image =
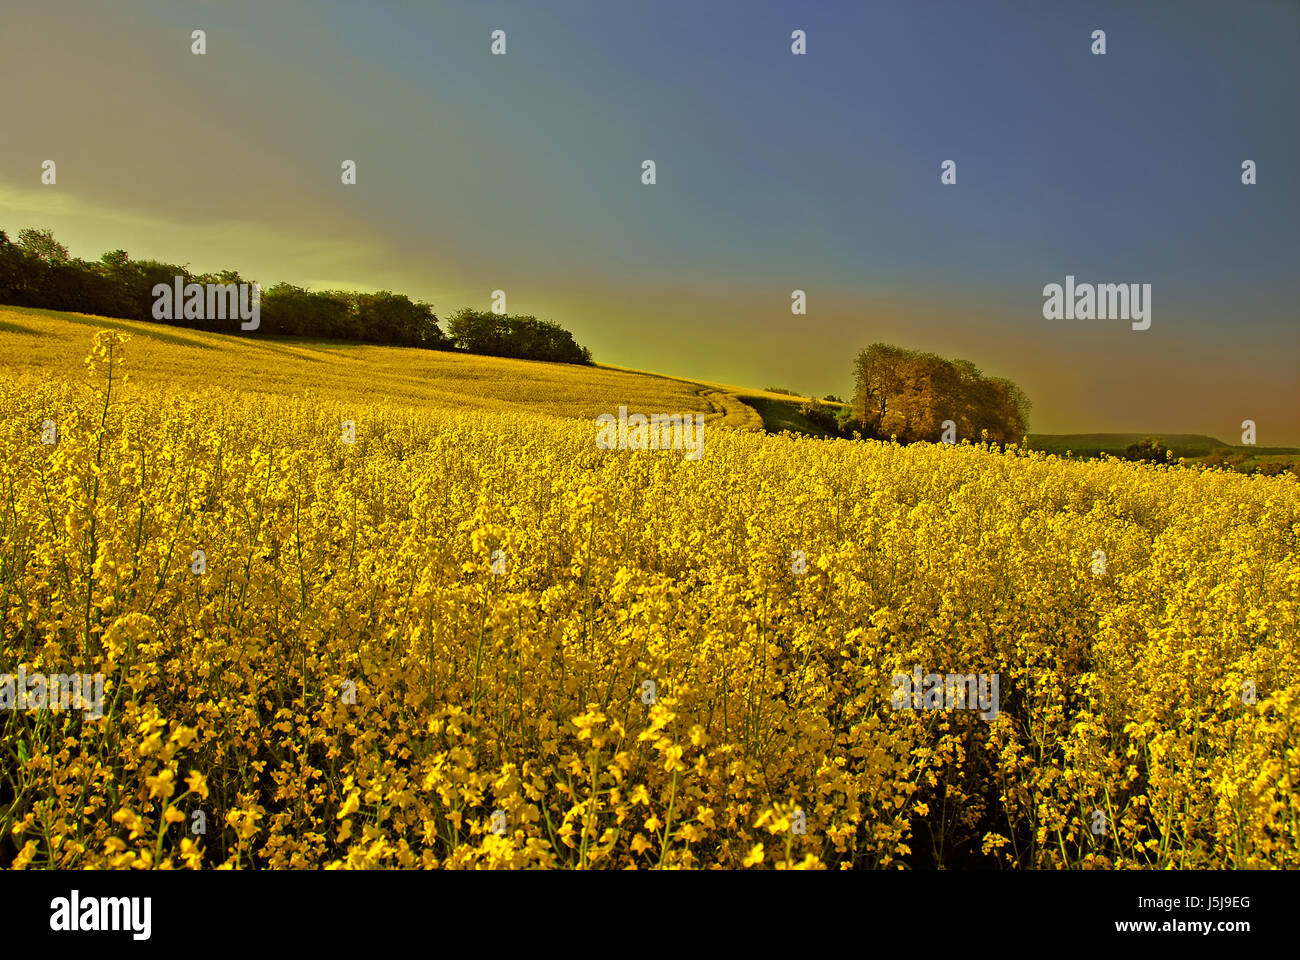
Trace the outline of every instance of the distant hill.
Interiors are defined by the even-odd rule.
[[[1216,450],[1228,450],[1255,455],[1300,454],[1300,448],[1232,445],[1207,435],[1151,432],[1143,433],[1043,434],[1031,434],[1028,438],[1030,448],[1063,455],[1068,451],[1077,457],[1092,457],[1104,453],[1121,456],[1129,445],[1149,436],[1161,437],[1167,449],[1173,450],[1175,456],[1189,459],[1203,457]]]

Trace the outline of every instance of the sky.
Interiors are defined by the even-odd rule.
[[[1239,442],[1242,420],[1255,420],[1260,445],[1300,444],[1300,324],[1293,288],[1300,275],[1300,4],[1291,0],[1145,3],[701,0],[425,0],[156,0],[9,3],[0,37],[0,228],[50,227],[75,255],[91,260],[113,248],[206,271],[230,267],[261,283],[397,291],[431,302],[441,317],[465,306],[487,309],[500,288],[509,312],[553,319],[569,329],[601,362],[722,383],[849,395],[854,354],[876,340],[959,358],[1017,382],[1033,401],[1032,432],[1190,432]],[[1151,328],[1137,331],[1124,319],[1044,319],[1044,286],[1077,283],[1151,283]],[[40,184],[45,159],[57,161],[57,184]],[[191,53],[193,29],[206,30],[206,55]],[[807,315],[791,314],[794,289],[806,291]],[[506,31],[506,55],[491,54],[492,31]],[[342,161],[356,161],[356,185],[341,184]],[[792,54],[792,30],[806,31],[806,55]],[[1242,161],[1255,161],[1257,184],[1242,185]],[[656,162],[656,184],[642,184],[642,161]],[[943,161],[956,163],[956,184],[941,183]],[[1106,32],[1106,54],[1091,53],[1096,29]]]

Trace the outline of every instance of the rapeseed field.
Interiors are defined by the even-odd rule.
[[[83,328],[77,353],[10,312],[0,391],[0,674],[103,676],[100,709],[30,709],[10,685],[0,719],[0,866],[88,868],[482,867],[637,868],[1259,868],[1300,866],[1300,611],[1300,485],[1293,479],[1108,461],[1077,462],[979,443],[904,445],[776,436],[711,424],[700,460],[671,451],[597,449],[591,417],[630,402],[649,412],[712,408],[686,385],[663,379],[663,395],[630,396],[633,375],[601,370],[566,394],[541,381],[534,409],[461,385],[422,385],[419,372],[310,348],[271,347],[243,376],[216,349]],[[982,711],[929,698],[929,674],[996,678],[996,704]],[[900,702],[898,678],[926,676],[927,693]]]

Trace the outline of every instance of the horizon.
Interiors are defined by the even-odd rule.
[[[151,0],[62,18],[60,1],[11,13],[0,51],[12,77],[36,77],[38,95],[5,103],[7,148],[0,157],[0,229],[48,228],[81,259],[123,247],[132,257],[235,270],[265,287],[281,280],[318,289],[388,289],[430,302],[441,319],[462,307],[487,308],[494,289],[506,290],[509,312],[558,321],[602,363],[693,380],[850,397],[853,356],[877,340],[969,361],[1019,384],[1032,400],[1031,434],[1203,434],[1236,445],[1243,419],[1257,422],[1259,447],[1300,445],[1300,339],[1289,290],[1300,263],[1300,191],[1291,175],[1300,137],[1286,118],[1300,113],[1300,66],[1286,54],[1300,39],[1300,7],[1272,2],[1226,12],[1207,3],[1017,12],[1012,4],[801,8],[791,3],[722,4],[704,12],[675,1],[648,11],[566,2],[543,12],[512,1],[487,10],[459,0],[434,13],[406,4],[283,3],[274,15],[249,2],[165,4]],[[1150,285],[1148,330],[1121,320],[1044,319],[1044,287],[1077,283]],[[791,291],[807,291],[808,315],[791,315]],[[1092,30],[1106,30],[1106,56],[1089,52]],[[508,34],[507,55],[489,53],[494,29]],[[807,31],[807,54],[791,55],[793,29]],[[191,54],[191,30],[206,30],[207,53]],[[58,162],[57,184],[41,185],[41,163]],[[356,185],[339,183],[343,160],[357,162]],[[1241,184],[1241,161],[1256,161],[1258,183]],[[956,161],[957,184],[940,183],[944,160]],[[655,185],[640,182],[645,159],[657,162]]]

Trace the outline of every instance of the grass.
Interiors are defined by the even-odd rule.
[[[837,434],[813,422],[801,413],[797,404],[765,397],[753,396],[745,396],[744,401],[756,410],[762,421],[764,429],[773,433],[779,433],[785,431],[817,437],[833,437]]]

